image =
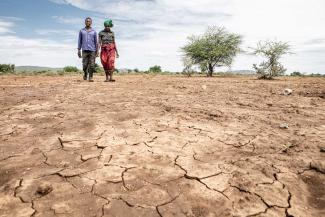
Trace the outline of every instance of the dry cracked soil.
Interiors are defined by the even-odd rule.
[[[0,217],[50,217],[54,216],[95,217],[178,216],[182,217],[243,216],[284,216],[288,217],[325,216],[325,142],[325,78],[293,78],[283,77],[273,81],[261,81],[251,77],[196,77],[190,78],[178,76],[129,75],[116,77],[117,83],[104,83],[102,77],[95,77],[95,83],[83,82],[80,76],[47,77],[43,76],[0,76]],[[286,87],[293,90],[291,95],[281,94]]]

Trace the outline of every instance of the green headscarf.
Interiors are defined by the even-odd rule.
[[[113,27],[113,21],[110,19],[109,19],[105,21],[104,24],[105,27]]]

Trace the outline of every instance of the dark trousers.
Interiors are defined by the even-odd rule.
[[[92,79],[94,71],[95,71],[95,66],[96,52],[92,51],[83,50],[82,53],[82,59],[84,75],[84,78],[87,78],[88,73],[89,75],[89,79]]]

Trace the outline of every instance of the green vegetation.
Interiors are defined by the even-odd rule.
[[[259,79],[272,79],[276,76],[279,76],[284,74],[286,70],[282,64],[279,61],[282,56],[286,54],[290,54],[290,47],[288,43],[279,41],[267,41],[263,42],[258,43],[256,48],[253,48],[253,54],[262,56],[266,58],[267,60],[263,62],[258,66],[254,63],[253,68],[257,71],[255,72],[259,75]]]
[[[240,51],[239,47],[242,41],[241,36],[233,33],[228,32],[225,28],[221,28],[213,26],[208,28],[206,32],[202,36],[197,36],[193,35],[188,38],[189,42],[186,46],[182,47],[182,50],[185,56],[183,60],[185,68],[184,71],[188,73],[192,71],[191,69],[193,65],[198,65],[202,72],[207,72],[207,76],[212,77],[215,68],[225,66],[229,67],[232,63],[234,58]]]
[[[303,76],[305,75],[300,72],[296,71],[293,72],[289,75],[292,76]]]
[[[104,73],[104,71],[103,67],[96,63],[95,64],[95,73],[105,74]]]
[[[0,64],[0,74],[9,73],[14,73],[15,69],[15,65],[13,64]]]
[[[156,65],[151,67],[150,67],[148,71],[150,73],[161,73],[162,71],[161,66]]]
[[[308,74],[307,76],[312,77],[325,77],[325,74],[315,73],[310,73],[312,74]]]
[[[77,72],[80,70],[76,67],[72,66],[67,66],[63,68],[63,71],[66,72],[70,73],[73,72]]]

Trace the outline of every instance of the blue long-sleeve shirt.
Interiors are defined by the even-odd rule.
[[[88,30],[86,28],[84,28],[79,31],[78,46],[79,51],[81,49],[87,51],[97,51],[98,46],[97,45],[97,35],[96,31],[92,29],[92,28]]]

